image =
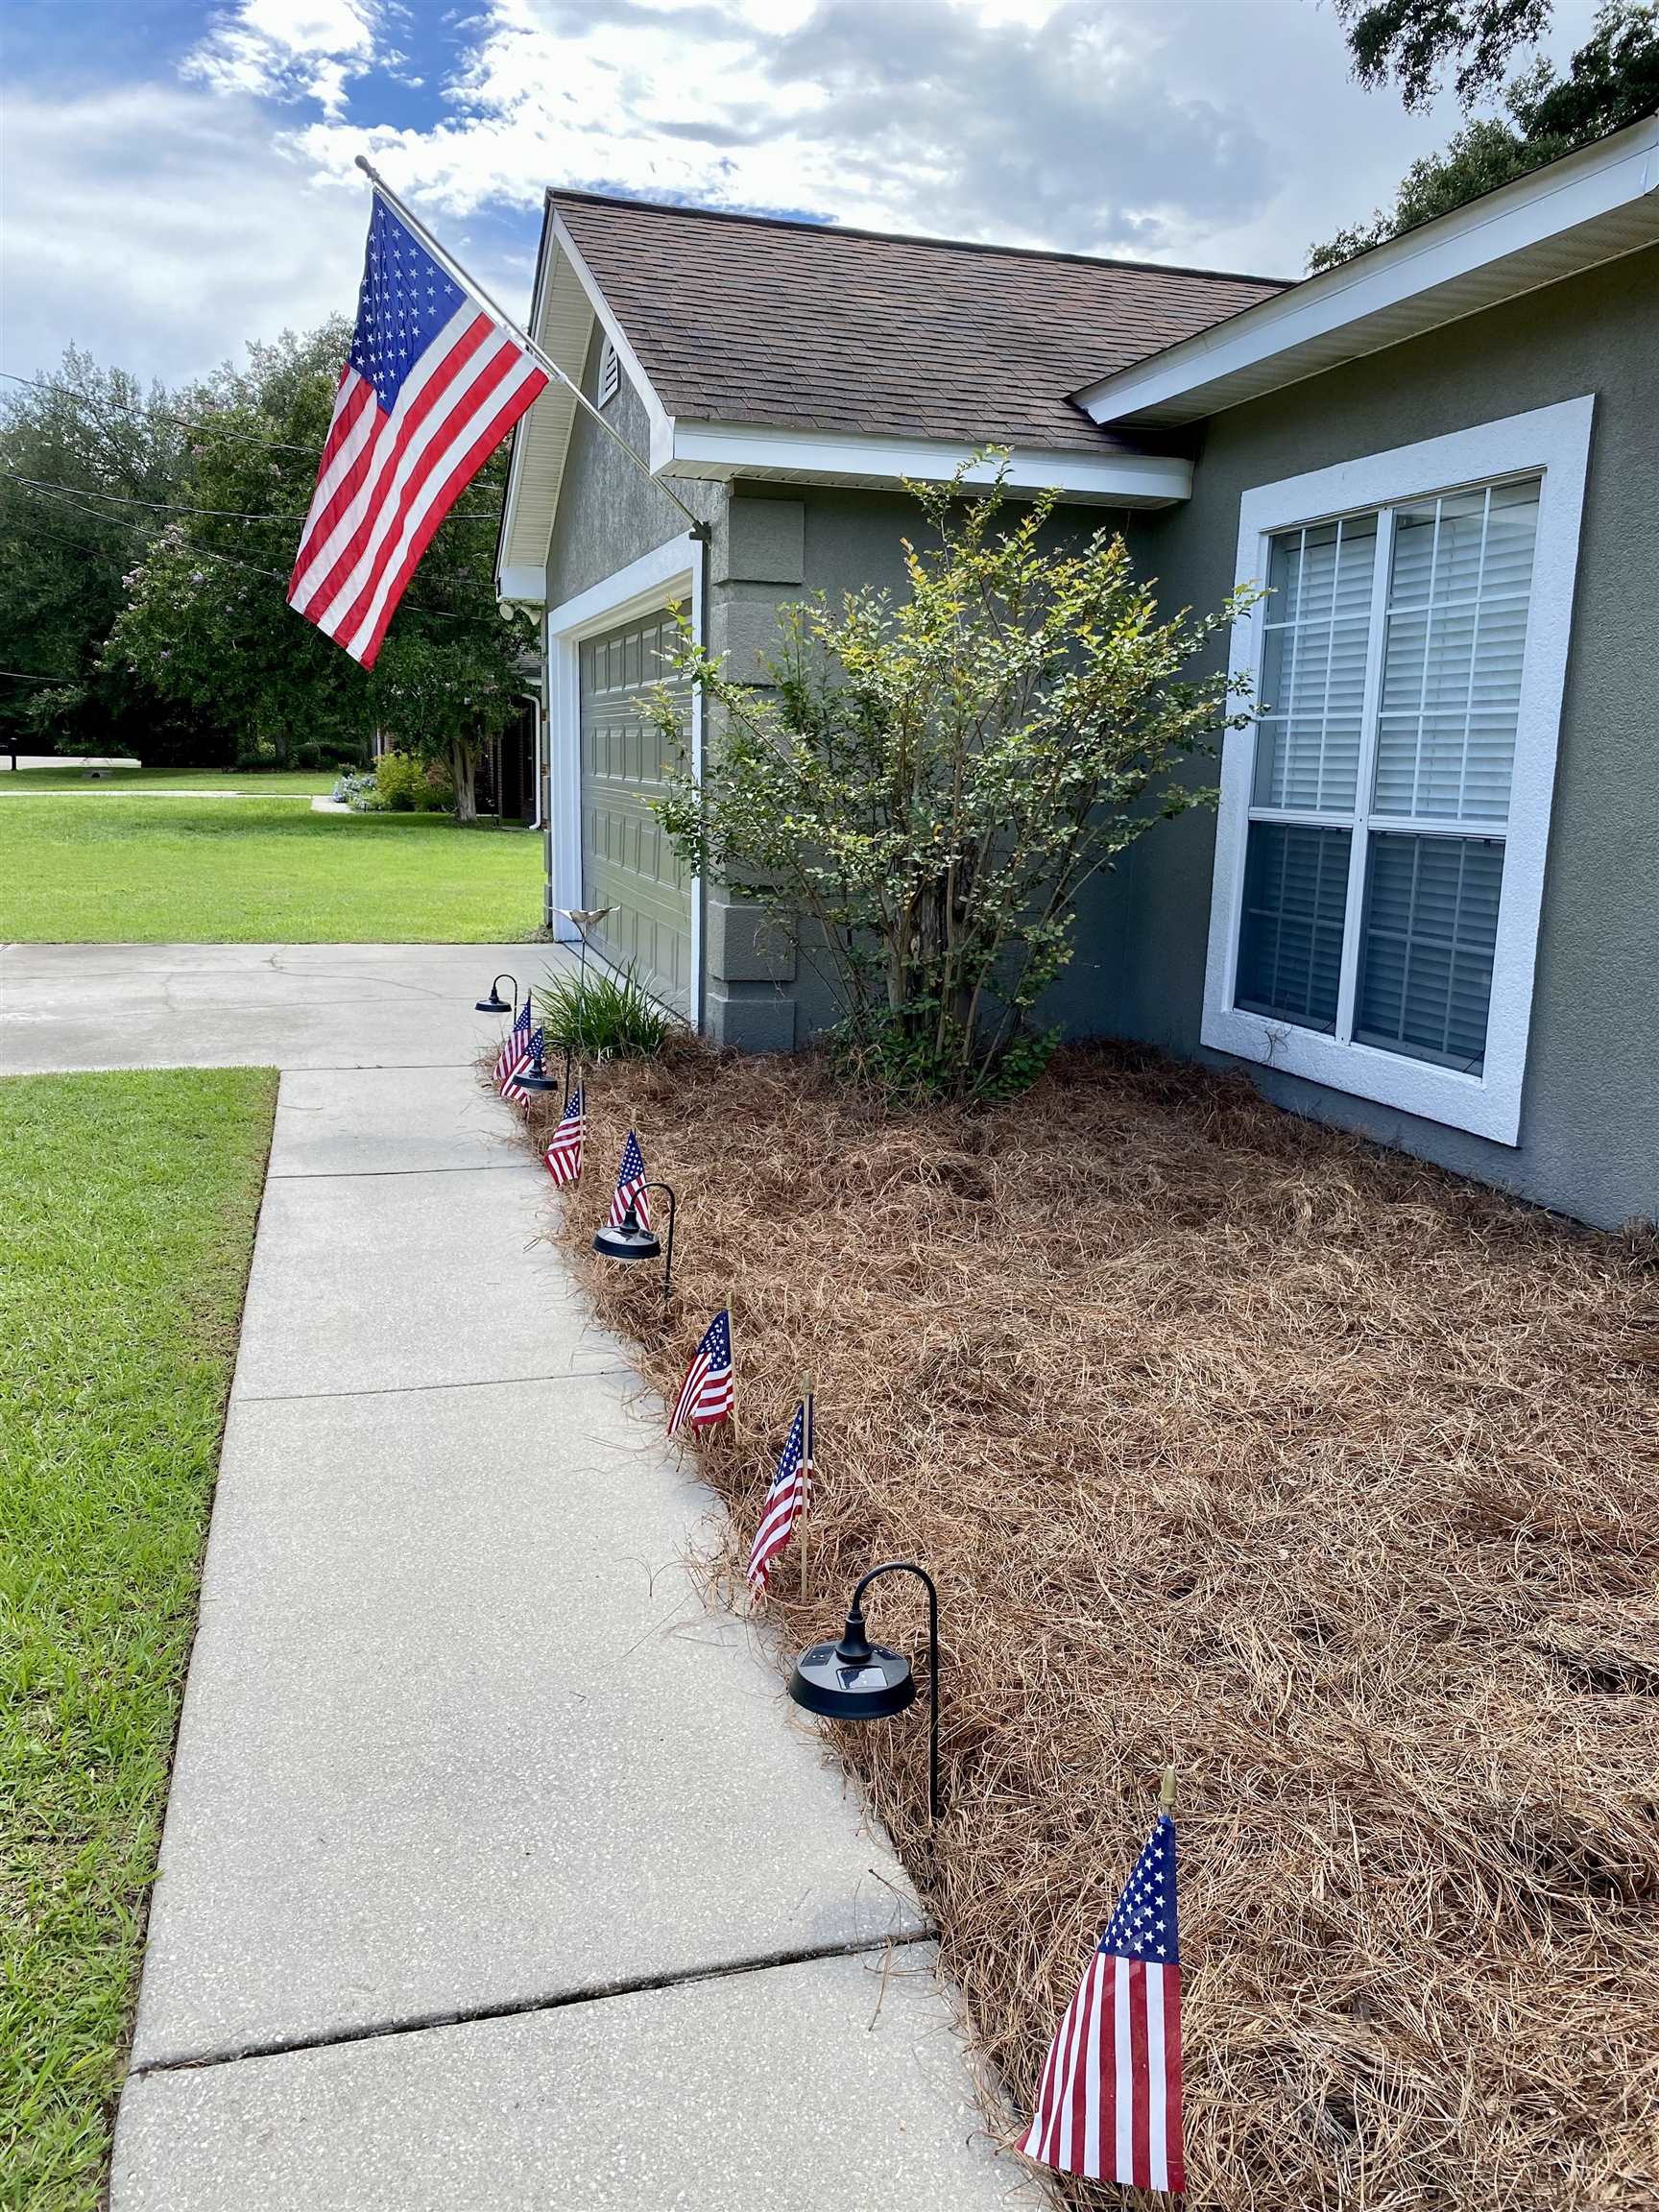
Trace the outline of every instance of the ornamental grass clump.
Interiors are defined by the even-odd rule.
[[[1245,1082],[1127,1051],[1066,1052],[1019,1105],[900,1112],[846,1091],[817,1060],[723,1060],[673,1041],[663,1061],[616,1064],[590,1087],[590,1166],[554,1230],[608,1325],[634,1334],[649,1381],[670,1398],[709,1314],[733,1293],[739,1424],[694,1446],[702,1473],[732,1509],[712,1599],[737,1604],[740,1571],[803,1372],[816,1379],[818,1480],[805,1546],[781,1561],[764,1613],[781,1655],[837,1631],[853,1583],[876,1560],[911,1556],[940,1584],[946,1815],[926,1823],[926,1731],[916,1716],[832,1731],[924,1894],[975,2040],[1010,2095],[987,2125],[1015,2141],[1052,2032],[1153,1817],[1163,1763],[1179,1766],[1189,2212],[1654,2212],[1659,2175],[1659,1236],[1600,1236],[1265,1105]],[[611,1267],[589,1249],[627,1127],[681,1198],[671,1326],[650,1270]],[[876,1596],[871,1633],[919,1657],[924,1609],[894,1583]],[[1127,2193],[1066,2181],[1056,2194],[1074,2212],[1136,2202]]]
[[[685,754],[683,685],[659,686],[646,707],[675,768],[656,810],[688,868],[760,900],[831,985],[844,1016],[837,1042],[844,1063],[890,1093],[915,1097],[994,1095],[1024,1087],[1052,1047],[1037,1023],[1040,999],[1070,959],[1080,889],[1156,823],[1214,800],[1196,771],[1222,731],[1247,722],[1248,679],[1205,664],[1235,616],[1261,594],[1244,588],[1211,613],[1160,615],[1151,582],[1137,577],[1122,538],[1098,529],[1082,541],[1060,537],[1052,493],[1015,508],[997,484],[984,495],[967,494],[960,477],[948,486],[910,484],[925,529],[905,549],[908,598],[867,587],[832,605],[821,595],[784,608],[764,685],[737,681],[682,627],[672,660],[677,677],[696,681],[711,709],[701,775]]]

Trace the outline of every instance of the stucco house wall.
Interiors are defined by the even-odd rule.
[[[1253,1077],[1279,1104],[1341,1124],[1604,1226],[1659,1214],[1659,248],[1637,252],[1214,418],[1209,424],[1190,504],[1139,519],[1138,549],[1166,600],[1213,606],[1233,584],[1240,495],[1250,487],[1590,393],[1596,399],[1519,1143],[1514,1148],[1258,1066]],[[1206,811],[1156,828],[1135,847],[1085,916],[1075,966],[1053,998],[1053,1014],[1074,1034],[1127,1034],[1184,1056],[1218,1059],[1199,1044],[1216,819]]]

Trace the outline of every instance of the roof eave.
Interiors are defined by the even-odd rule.
[[[983,457],[983,443],[804,429],[781,425],[678,420],[671,423],[672,448],[666,470],[677,476],[731,481],[745,479],[864,487],[891,486],[903,481],[945,482],[960,474],[968,485],[988,486],[997,478],[999,463]],[[1164,507],[1190,497],[1193,466],[1187,455],[1102,450],[1098,453],[1030,445],[1011,449],[1002,481],[1016,494],[1056,490],[1065,500],[1118,507]]]
[[[1648,117],[1256,305],[1075,393],[1074,401],[1101,425],[1190,423],[1659,240],[1659,117]]]

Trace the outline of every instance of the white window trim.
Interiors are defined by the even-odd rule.
[[[580,705],[580,644],[587,637],[676,601],[687,607],[696,642],[703,643],[701,575],[706,547],[687,532],[657,548],[547,613],[545,624],[549,782],[547,852],[547,910],[560,942],[579,942],[579,932],[556,909],[582,904]],[[695,875],[690,884],[691,1022],[700,1032],[704,1014],[703,932],[703,884]],[[692,687],[690,744],[693,776],[701,779],[703,758],[703,703],[700,687]]]
[[[1224,745],[1202,1033],[1206,1046],[1510,1145],[1518,1142],[1543,888],[1594,402],[1589,396],[1248,490],[1241,498],[1237,573],[1241,582],[1265,577],[1271,533],[1536,469],[1542,481],[1483,1073],[1472,1075],[1244,1011],[1232,1005],[1241,918],[1244,863],[1256,749],[1255,727],[1229,733]],[[1234,624],[1230,664],[1259,682],[1265,621],[1260,604]]]

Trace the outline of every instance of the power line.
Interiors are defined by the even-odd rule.
[[[204,434],[214,434],[242,443],[256,445],[267,449],[308,454],[313,448],[234,431],[215,421],[201,422],[156,408],[148,408],[144,411],[157,420]],[[1,371],[0,377],[29,388],[56,393],[89,411],[96,411],[90,398],[69,386]],[[110,402],[112,411],[121,412],[116,403]]]
[[[71,493],[83,498],[95,498],[125,507],[136,507],[158,513],[193,515],[208,518],[297,524],[304,519],[302,516],[270,513],[255,513],[197,507],[185,503],[154,501],[78,486],[67,486],[25,476],[9,469],[0,468],[0,475],[29,489],[40,492]],[[111,517],[107,519],[117,521],[122,518]]]
[[[16,471],[0,467],[0,475],[31,490],[72,493],[83,498],[94,498],[121,506],[142,508],[153,512],[194,516],[208,518],[258,522],[278,522],[292,526],[304,522],[306,516],[265,512],[250,512],[206,508],[180,502],[162,502],[76,486],[67,486],[25,476]],[[445,518],[494,528],[498,527],[498,517],[453,516]]]
[[[8,678],[18,681],[52,685],[57,684],[73,683],[78,680],[72,676],[42,675],[8,669],[0,669],[0,678]]]
[[[107,526],[147,535],[144,524],[99,513],[14,478],[31,497],[44,498],[83,517],[95,520]],[[191,559],[211,560],[288,586],[292,578],[288,574],[235,559],[196,545],[180,549]],[[401,600],[398,607],[431,618],[463,621],[470,618],[459,613],[432,608],[421,602]],[[53,533],[41,533],[66,545],[73,542]],[[83,544],[75,549],[89,553],[98,552],[99,548]]]

